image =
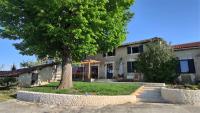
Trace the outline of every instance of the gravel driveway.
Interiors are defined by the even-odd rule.
[[[71,106],[65,107],[50,105],[46,105],[31,103],[14,100],[10,100],[5,102],[0,102],[0,113],[199,113],[200,109],[200,106],[184,105],[165,104],[155,103],[145,103],[129,104],[129,103],[121,105],[109,106],[89,107],[85,107]]]

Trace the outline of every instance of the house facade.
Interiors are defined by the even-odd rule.
[[[98,61],[100,61],[100,63],[91,65],[91,73],[95,75],[94,77],[93,75],[90,77],[94,78],[103,79],[112,79],[117,78],[130,79],[136,81],[141,81],[143,80],[143,76],[142,74],[137,72],[135,68],[135,62],[137,61],[138,55],[144,51],[145,51],[146,45],[146,44],[155,43],[161,43],[164,41],[160,38],[156,38],[158,37],[150,39],[144,40],[143,40],[131,43],[127,43],[120,46],[111,52],[110,52],[103,54],[99,54],[95,56],[88,57],[87,59],[92,59]],[[93,72],[94,71],[96,72]],[[97,74],[94,74],[95,73]]]
[[[163,39],[155,37],[150,39],[124,44],[120,46],[113,51],[105,54],[99,54],[95,56],[88,57],[87,59],[91,59],[95,60],[100,61],[100,63],[91,65],[91,74],[94,74],[90,77],[92,78],[99,79],[112,79],[116,78],[121,77],[124,79],[130,79],[134,81],[141,81],[143,80],[143,76],[141,73],[137,73],[137,72],[135,68],[135,62],[137,61],[138,55],[144,51],[145,51],[146,44],[155,43],[163,43]],[[188,43],[176,45],[172,46],[174,50],[174,52],[176,56],[179,60],[179,70],[178,70],[181,76],[179,77],[181,81],[185,81],[190,82],[200,81],[200,42],[196,42],[194,43]],[[87,69],[87,65],[83,67]]]

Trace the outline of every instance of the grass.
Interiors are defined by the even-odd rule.
[[[139,86],[138,84],[132,83],[98,83],[80,82],[74,82],[74,86],[73,88],[60,90],[56,89],[59,83],[58,82],[54,82],[47,85],[36,87],[29,88],[25,88],[24,90],[38,92],[50,93],[65,94],[81,94],[98,95],[128,95],[135,91]]]
[[[9,99],[14,99],[16,96],[16,90],[12,88],[2,88],[1,86],[0,93],[0,102],[5,101]]]

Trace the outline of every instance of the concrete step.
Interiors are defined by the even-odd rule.
[[[95,79],[94,82],[116,82],[116,80],[114,79]]]
[[[150,103],[167,103],[164,99],[160,98],[159,99],[151,98],[153,99],[149,98],[147,99],[141,98],[137,98],[137,102],[141,102]]]
[[[139,93],[136,95],[137,99],[137,101],[142,102],[154,102],[158,103],[158,102],[162,103],[165,102],[163,98],[161,96],[161,88],[159,87],[146,87],[148,86],[144,87],[143,91]]]
[[[144,83],[146,82],[143,83],[141,84],[147,87],[165,87],[165,83]]]

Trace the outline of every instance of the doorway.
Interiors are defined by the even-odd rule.
[[[105,66],[107,66],[106,69],[107,80],[108,79],[112,79],[113,77],[113,63],[109,63]]]
[[[98,79],[98,66],[91,66],[91,78]]]
[[[37,84],[36,83],[38,80],[38,73],[32,73],[31,80],[31,85]]]

